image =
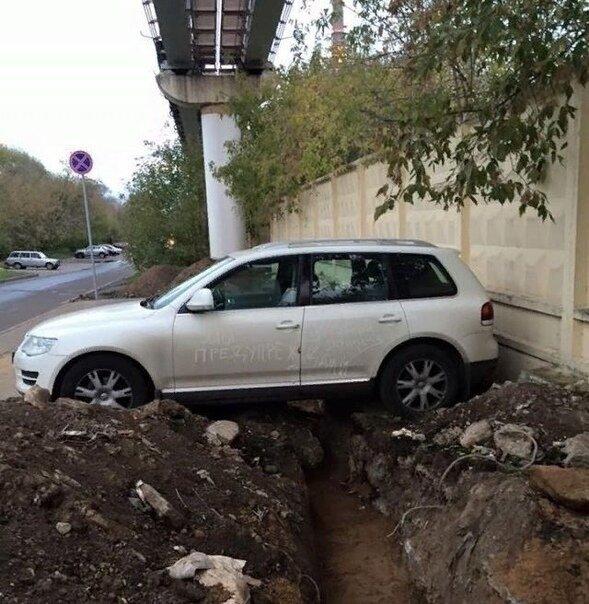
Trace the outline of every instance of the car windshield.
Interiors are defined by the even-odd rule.
[[[158,309],[163,308],[191,289],[196,282],[214,272],[220,267],[230,263],[234,260],[231,256],[227,256],[193,277],[158,296],[146,299],[142,301],[142,305],[149,308]]]

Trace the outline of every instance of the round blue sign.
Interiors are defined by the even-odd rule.
[[[89,173],[92,169],[93,165],[93,161],[89,153],[83,150],[79,150],[74,152],[70,155],[69,162],[70,168],[76,173],[82,175]]]

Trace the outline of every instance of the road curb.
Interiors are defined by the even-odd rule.
[[[0,282],[0,287],[5,284],[20,280],[23,280],[40,277],[38,273],[34,273],[32,274],[12,275]]]
[[[122,284],[127,281],[131,277],[127,277],[123,278],[120,278],[107,283],[99,287],[98,288],[98,295],[104,290],[108,288],[113,287],[119,284]],[[70,303],[78,301],[84,299],[85,297],[92,296],[94,292],[94,288],[86,291],[73,298],[69,299],[66,303]]]

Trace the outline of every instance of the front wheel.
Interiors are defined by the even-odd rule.
[[[53,263],[49,262],[45,264],[45,268],[48,270],[53,270],[55,267]]]
[[[387,363],[382,372],[380,383],[380,397],[382,402],[396,413],[404,416],[415,417],[424,413],[455,402],[458,389],[458,368],[456,362],[445,352],[435,346],[427,344],[418,344],[407,348],[394,355]]]
[[[67,371],[62,380],[59,395],[63,397],[74,398],[88,403],[120,408],[135,408],[148,402],[152,398],[150,388],[140,369],[130,361],[124,358],[107,354],[95,354],[83,358],[73,364]]]

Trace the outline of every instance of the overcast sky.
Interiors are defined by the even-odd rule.
[[[43,162],[50,170],[61,171],[71,151],[81,148],[89,150],[96,161],[92,177],[100,179],[117,194],[122,193],[138,158],[144,153],[143,140],[161,141],[170,136],[171,124],[168,106],[157,89],[154,78],[157,68],[153,43],[147,36],[148,30],[141,0],[0,0],[0,143],[26,151]],[[288,62],[292,40],[282,41],[278,60],[283,64]],[[307,19],[309,10],[302,10],[303,0],[296,0],[291,19]],[[330,0],[317,0],[311,3],[315,11]],[[292,34],[292,25],[285,33],[286,38]]]

